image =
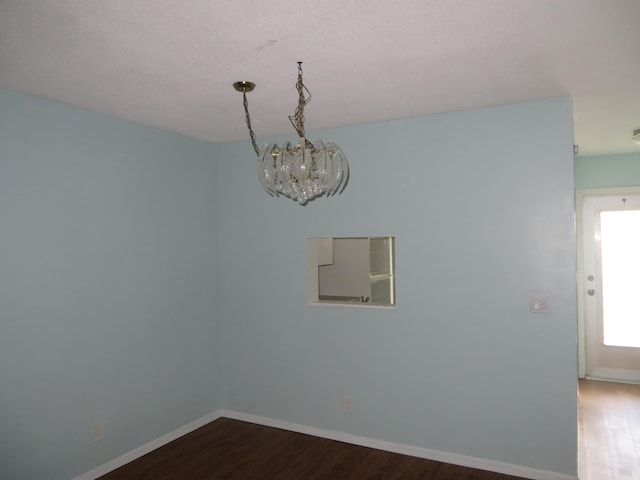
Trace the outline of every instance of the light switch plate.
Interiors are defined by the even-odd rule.
[[[531,312],[536,313],[549,313],[551,310],[550,301],[550,297],[547,295],[540,296],[530,296],[530,308]]]

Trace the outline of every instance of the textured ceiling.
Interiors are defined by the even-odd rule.
[[[297,60],[304,61],[304,79],[314,98],[304,112],[309,130],[571,95],[574,100],[575,141],[584,155],[640,151],[630,139],[632,130],[640,127],[640,0],[275,0],[237,0],[230,2],[211,0],[58,0],[54,1],[0,0],[0,87],[28,93],[213,142],[247,139],[241,95],[231,88],[234,81],[253,80],[258,86],[248,97],[256,135],[295,134],[286,117],[295,110],[297,98],[295,88]]]

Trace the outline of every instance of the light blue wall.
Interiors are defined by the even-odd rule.
[[[640,185],[640,153],[627,154],[603,156],[577,157],[575,160],[575,189],[582,189],[628,186],[636,186]]]
[[[217,208],[214,188],[217,170],[212,145],[44,100],[0,89],[0,479],[70,479],[222,406],[215,310],[217,295]],[[91,423],[104,421],[106,436],[101,442],[91,442]]]
[[[569,474],[576,472],[576,328],[571,103],[562,99],[352,127],[322,133],[340,142],[349,157],[353,177],[342,196],[314,201],[304,208],[287,199],[270,199],[257,184],[254,153],[247,142],[216,146],[0,89],[0,478],[67,479],[89,470],[220,407],[410,445]],[[306,241],[307,237],[394,234],[397,242],[398,307],[393,310],[365,310],[342,307],[313,307],[306,304]],[[551,294],[552,314],[530,314],[529,294]],[[97,420],[105,422],[106,439],[91,443],[89,426]],[[341,413],[343,394],[354,396],[354,413]]]
[[[317,136],[337,141],[347,154],[353,175],[342,196],[317,200],[302,208],[288,199],[270,199],[257,183],[254,154],[248,142],[218,146],[224,182],[220,183],[220,309],[227,408],[326,429],[565,474],[576,475],[577,413],[576,308],[571,99],[554,100],[461,112],[332,130]],[[306,302],[306,238],[317,236],[360,236],[395,235],[397,256],[397,309],[390,310],[308,306]],[[550,294],[552,313],[530,314],[529,295]],[[342,412],[343,394],[353,395],[354,411],[349,415]]]

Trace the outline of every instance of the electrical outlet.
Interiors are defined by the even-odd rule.
[[[93,442],[102,440],[104,437],[104,426],[103,422],[97,422],[92,425],[92,438]]]
[[[353,399],[351,395],[345,395],[343,398],[343,411],[346,413],[351,413],[353,410]]]

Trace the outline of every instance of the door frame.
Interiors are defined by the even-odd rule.
[[[576,275],[577,287],[578,339],[578,374],[579,378],[586,378],[586,364],[587,360],[586,353],[586,334],[587,330],[585,310],[585,295],[586,287],[585,283],[584,258],[584,238],[583,223],[584,219],[583,202],[585,197],[617,195],[631,194],[636,195],[640,195],[640,186],[629,186],[625,187],[613,187],[589,189],[576,189],[576,197],[575,201],[576,213],[577,269]]]

